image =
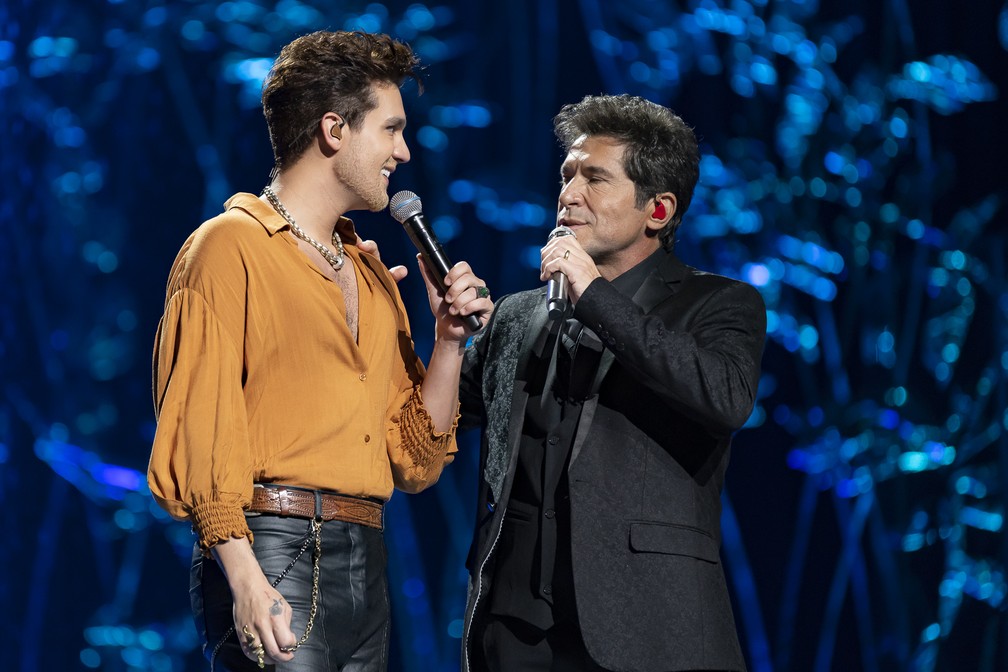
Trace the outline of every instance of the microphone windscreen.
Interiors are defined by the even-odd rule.
[[[574,236],[576,239],[576,235],[574,231],[568,227],[563,225],[560,225],[553,229],[548,236],[548,240],[553,240],[554,238],[566,236]]]
[[[414,193],[407,190],[397,192],[390,200],[389,205],[391,215],[401,224],[410,218],[422,212],[422,203],[420,198]]]

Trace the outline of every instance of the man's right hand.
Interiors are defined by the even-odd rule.
[[[233,598],[233,615],[236,633],[243,652],[251,661],[259,662],[259,648],[261,645],[265,664],[291,661],[294,654],[280,650],[294,646],[297,640],[290,627],[292,612],[290,605],[276,589],[267,580],[256,559],[246,537],[227,540],[211,548],[227,579]]]

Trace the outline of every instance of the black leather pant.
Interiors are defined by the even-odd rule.
[[[386,672],[389,643],[389,604],[386,574],[386,553],[382,531],[364,526],[335,520],[323,523],[318,604],[314,626],[305,643],[296,650],[292,661],[266,667],[279,672],[303,672],[325,670],[348,672]],[[191,572],[190,595],[197,632],[204,636],[204,652],[215,670],[258,672],[258,665],[243,654],[233,628],[232,597],[224,575],[215,560],[202,557],[197,546],[194,552]],[[288,567],[311,532],[311,520],[263,514],[248,516],[248,523],[254,535],[253,551],[271,584]],[[311,603],[313,540],[276,587],[293,608],[291,628],[299,640],[305,631]]]

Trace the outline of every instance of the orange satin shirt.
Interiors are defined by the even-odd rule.
[[[155,500],[175,518],[191,520],[204,551],[220,541],[243,536],[252,539],[242,510],[250,505],[254,482],[273,482],[388,500],[394,487],[414,493],[434,483],[456,452],[455,427],[445,433],[436,432],[419,396],[425,368],[414,351],[405,310],[394,280],[380,262],[347,243],[345,272],[356,274],[359,298],[358,338],[355,342],[345,320],[345,306],[339,286],[325,277],[298,247],[285,221],[267,204],[251,194],[238,193],[225,204],[226,212],[204,223],[185,242],[170,271],[164,313],[157,331],[153,362],[153,390],[157,423],[147,480]],[[344,217],[337,227],[344,241],[356,240],[352,222]]]

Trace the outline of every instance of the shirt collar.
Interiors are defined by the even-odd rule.
[[[224,205],[226,211],[235,208],[242,210],[258,221],[271,236],[290,227],[286,220],[270,205],[251,193],[241,192],[231,197]],[[336,225],[336,229],[346,246],[355,244],[357,237],[353,222],[349,218],[341,216]]]
[[[633,267],[612,280],[611,284],[623,295],[632,297],[643,284],[645,280],[660,264],[669,254],[660,246],[657,250]]]

